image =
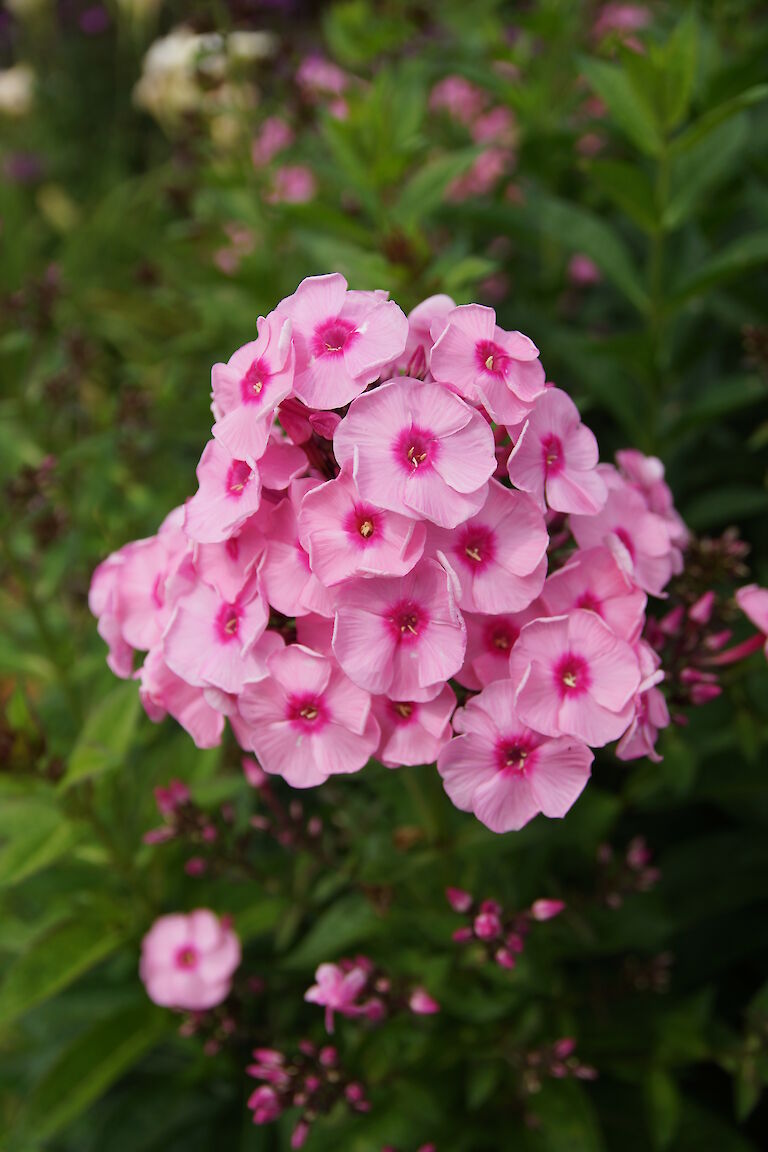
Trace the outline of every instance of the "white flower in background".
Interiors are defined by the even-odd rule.
[[[187,113],[198,112],[214,116],[220,114],[222,107],[245,107],[256,101],[256,88],[248,81],[238,81],[237,86],[243,91],[236,97],[232,96],[231,67],[268,57],[276,50],[277,40],[271,34],[259,32],[233,32],[227,36],[217,33],[198,34],[188,27],[181,25],[151,45],[144,58],[142,75],[134,89],[134,101],[167,127]]]
[[[0,115],[19,118],[23,117],[29,113],[33,104],[35,83],[35,74],[31,67],[25,64],[18,64],[8,69],[0,70]]]

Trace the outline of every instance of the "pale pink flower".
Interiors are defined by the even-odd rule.
[[[662,758],[655,748],[659,731],[669,725],[670,717],[665,697],[657,686],[664,678],[660,656],[642,639],[635,648],[640,667],[642,680],[634,700],[634,714],[629,726],[617,745],[616,755],[619,760],[632,760],[645,758],[658,763]]]
[[[122,631],[120,597],[120,571],[125,558],[121,551],[112,554],[99,564],[92,575],[88,599],[89,610],[97,620],[97,632],[108,648],[107,664],[113,674],[124,679],[133,676],[134,650],[123,637]]]
[[[423,690],[446,681],[462,666],[466,641],[464,623],[456,606],[450,575],[435,560],[423,560],[404,578],[372,578],[354,581],[345,587],[337,606],[333,642],[334,654],[345,672],[355,683],[371,692],[405,700],[423,698]]]
[[[198,492],[186,503],[184,527],[188,537],[200,543],[213,543],[225,540],[238,531],[249,517],[258,509],[261,501],[261,481],[256,465],[234,457],[218,439],[211,439],[206,446],[197,467]]]
[[[265,632],[268,616],[268,606],[258,577],[255,573],[234,603],[226,601],[214,588],[201,583],[178,602],[163,639],[163,656],[170,669],[189,684],[198,687],[213,687],[230,694],[238,694],[246,682],[263,678],[266,674],[264,648],[257,643]]]
[[[486,112],[477,118],[472,125],[470,130],[472,138],[475,143],[495,143],[508,147],[513,147],[516,142],[517,133],[515,116],[511,109],[500,104]]]
[[[445,111],[455,120],[468,125],[480,115],[487,102],[487,93],[476,85],[459,75],[448,75],[432,87],[429,99],[429,107],[431,111]]]
[[[644,496],[631,485],[611,465],[600,465],[598,469],[608,488],[608,497],[602,510],[595,515],[572,515],[570,521],[571,529],[578,545],[584,548],[605,544],[617,552],[620,559],[630,569],[637,584],[647,592],[659,596],[678,566],[679,552],[672,543],[667,520],[648,510]]]
[[[601,282],[602,274],[599,268],[591,258],[582,253],[576,253],[571,258],[568,264],[567,272],[570,283],[579,287],[592,286]]]
[[[545,377],[538,350],[530,339],[518,331],[508,332],[496,325],[495,310],[476,304],[458,306],[447,318],[447,324],[437,339],[430,356],[430,369],[435,379],[449,386],[471,402],[483,404],[496,422],[515,425],[527,416],[533,401],[544,391]]]
[[[187,915],[178,913],[160,917],[143,939],[140,966],[140,975],[150,999],[157,1004],[179,1010],[204,1011],[222,1003],[230,992],[233,975],[241,960],[240,941],[226,918],[220,918],[207,909],[198,909]]]
[[[537,620],[525,626],[510,656],[510,673],[517,687],[516,710],[521,720],[539,732],[551,736],[573,736],[594,747],[600,747],[620,737],[630,724],[634,710],[633,699],[641,680],[637,657],[630,645],[617,637],[596,613],[577,609],[569,615]]]
[[[672,492],[666,482],[664,465],[659,458],[645,455],[637,450],[625,449],[616,453],[616,458],[621,474],[644,495],[648,510],[662,517],[666,522],[673,548],[675,574],[681,572],[683,567],[682,551],[688,544],[689,532],[682,518],[675,508]]]
[[[305,450],[290,442],[280,430],[274,427],[263,455],[258,463],[263,489],[276,492],[283,491],[289,487],[291,482],[307,471],[308,461]]]
[[[294,139],[294,132],[290,125],[284,120],[278,116],[270,116],[263,121],[258,134],[253,141],[251,149],[251,155],[254,168],[258,169],[269,164],[276,155],[290,146]]]
[[[542,514],[528,495],[510,490],[491,478],[486,501],[481,510],[452,531],[431,527],[428,537],[428,548],[445,559],[459,582],[458,604],[462,610],[489,614],[520,611],[528,606],[542,590],[547,568],[546,554],[549,538]]]
[[[324,587],[311,567],[309,556],[301,544],[297,516],[305,496],[321,483],[311,477],[292,481],[288,496],[272,509],[265,523],[266,550],[261,568],[261,573],[267,598],[271,605],[286,616],[297,617],[312,612],[325,616],[332,616],[334,608],[334,599],[331,593]]]
[[[768,660],[768,589],[760,587],[756,584],[751,584],[738,589],[735,594],[736,602],[741,610],[765,638],[765,655]]]
[[[212,371],[213,402],[217,417],[212,433],[235,459],[254,462],[262,456],[267,446],[275,410],[282,400],[290,394],[293,384],[295,356],[291,336],[291,322],[273,312],[267,317],[258,319],[258,338],[235,351],[226,364],[214,364]]]
[[[496,680],[508,678],[510,653],[524,625],[541,616],[550,614],[534,602],[528,609],[518,613],[502,613],[487,615],[463,613],[467,632],[467,645],[464,665],[456,675],[458,682],[468,689],[478,690]]]
[[[240,711],[247,728],[248,742],[266,773],[282,775],[293,787],[309,787],[320,783],[333,774],[355,772],[362,768],[376,749],[380,735],[378,725],[371,713],[369,694],[351,682],[331,660],[300,645],[290,645],[272,656],[268,662],[270,678],[258,685],[246,686],[240,700]]]
[[[384,508],[417,519],[426,518],[442,527],[453,528],[481,508],[487,494],[487,483],[496,466],[492,431],[484,418],[458,397],[436,384],[403,377],[388,383],[356,399],[334,433],[334,451],[340,465],[351,465],[361,496]]]
[[[394,512],[383,510],[370,501],[362,500],[348,465],[339,477],[315,488],[304,496],[298,518],[299,539],[308,556],[311,569],[328,588],[354,575],[405,575],[422,556],[426,532],[425,525]]]
[[[315,97],[332,95],[339,96],[347,89],[349,82],[349,77],[343,70],[330,61],[318,55],[309,55],[302,60],[296,73],[296,82],[305,94]]]
[[[191,685],[171,671],[165,662],[160,649],[156,648],[149,653],[142,667],[136,674],[140,684],[139,694],[143,706],[149,718],[157,724],[169,713],[188,733],[198,748],[211,748],[220,745],[224,727],[224,717],[218,710],[214,709],[206,699],[204,689]]]
[[[269,203],[281,203],[296,204],[307,203],[315,197],[317,189],[317,183],[314,173],[305,165],[293,164],[295,165],[282,165],[275,170],[272,180],[272,187],[266,198]]]
[[[373,698],[373,711],[381,730],[381,742],[377,757],[386,767],[393,768],[434,763],[441,747],[451,738],[450,719],[456,704],[455,695],[449,686],[445,685],[437,696],[430,700],[422,701],[395,701],[383,696]]]
[[[545,502],[556,511],[593,515],[604,506],[607,496],[606,484],[597,470],[599,452],[594,434],[582,423],[577,407],[566,393],[556,388],[548,388],[536,399],[533,410],[526,420],[509,457],[508,468],[510,478],[517,487],[531,493],[543,507]]]
[[[602,6],[591,31],[596,40],[600,40],[611,34],[624,35],[642,30],[651,22],[652,16],[650,10],[644,5],[608,2]]]
[[[378,378],[383,367],[402,353],[408,334],[408,321],[397,305],[386,298],[387,293],[347,291],[347,282],[339,273],[304,279],[294,294],[281,302],[276,311],[292,320],[296,355],[295,394],[306,404],[317,409],[333,409],[347,404]]]
[[[264,552],[266,545],[264,530],[265,517],[261,514],[263,510],[249,518],[236,534],[221,542],[209,544],[198,544],[194,546],[194,563],[197,574],[204,583],[211,586],[227,601],[234,602],[250,579]]]
[[[469,169],[450,184],[446,193],[447,198],[456,202],[462,202],[470,198],[488,195],[495,187],[503,176],[507,175],[514,169],[516,157],[510,149],[499,147],[487,147],[477,156]]]
[[[412,1013],[419,1015],[432,1015],[440,1012],[440,1005],[423,987],[416,987],[411,993],[408,1001],[408,1005]]]
[[[325,1026],[328,1033],[332,1034],[334,1030],[334,1012],[347,1016],[361,1015],[365,1007],[358,1002],[358,997],[368,981],[368,971],[362,967],[354,967],[348,971],[335,964],[325,963],[319,966],[315,974],[316,983],[308,989],[304,996],[305,1001],[325,1007]]]
[[[427,374],[430,350],[435,339],[444,326],[448,315],[457,305],[451,297],[444,294],[437,294],[427,298],[415,307],[408,315],[409,330],[405,349],[401,356],[382,372],[384,377],[398,376],[401,372],[406,376],[422,380]]]
[[[442,748],[438,760],[438,770],[450,799],[461,811],[471,811],[495,833],[518,830],[539,813],[552,817],[563,817],[581,793],[588,780],[593,756],[584,744],[569,738],[548,739],[526,726],[516,712],[514,683],[508,680],[493,682],[454,715],[454,729],[461,734]]]
[[[576,551],[563,567],[551,574],[545,582],[541,598],[547,610],[546,615],[564,615],[576,609],[588,609],[598,614],[610,627],[615,634],[630,643],[634,642],[641,632],[644,623],[647,598],[644,592],[636,586],[618,558],[606,546]]]

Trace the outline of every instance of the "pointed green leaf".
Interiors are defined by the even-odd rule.
[[[726,246],[715,256],[701,266],[678,285],[673,296],[672,304],[679,304],[702,294],[712,288],[768,260],[768,229],[762,231],[746,235]]]
[[[131,744],[140,710],[140,702],[136,684],[130,681],[119,685],[98,702],[87,718],[83,729],[70,757],[68,768],[60,786],[64,791],[83,779],[97,775],[120,766]]]
[[[695,121],[672,142],[672,153],[684,152],[707,137],[721,124],[746,109],[768,99],[768,83],[756,85],[710,109]]]
[[[612,120],[636,146],[639,150],[649,155],[654,155],[659,151],[662,141],[653,108],[644,95],[633,82],[628,72],[619,65],[589,58],[581,61],[581,69],[589,84],[608,107]]]

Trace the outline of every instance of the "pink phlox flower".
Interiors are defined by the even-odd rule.
[[[516,440],[508,461],[508,472],[513,484],[533,495],[543,508],[545,503],[556,511],[593,515],[604,506],[607,496],[606,484],[597,470],[599,452],[594,434],[582,423],[576,406],[567,394],[559,389],[552,387],[546,389],[535,401],[533,409]]]
[[[521,611],[531,604],[543,587],[547,568],[547,549],[549,538],[542,514],[528,495],[510,490],[491,478],[486,500],[482,508],[453,531],[434,527],[428,533],[427,549],[442,558],[455,575],[459,585],[458,603],[461,610],[489,614]]]
[[[317,190],[317,182],[313,171],[305,165],[295,164],[291,165],[282,165],[275,170],[272,180],[272,186],[265,198],[269,203],[301,204],[309,202],[315,197]]]
[[[481,114],[487,103],[488,95],[484,90],[460,75],[450,75],[445,77],[432,88],[429,99],[429,107],[431,111],[445,111],[454,119],[468,126]]]
[[[300,89],[308,96],[314,97],[325,96],[341,96],[346,90],[349,84],[349,76],[335,64],[319,55],[309,55],[302,60],[296,72],[296,82]]]
[[[479,690],[496,680],[509,678],[509,655],[524,625],[535,619],[549,614],[536,600],[530,607],[518,613],[498,613],[490,615],[463,613],[467,632],[467,645],[464,665],[456,675],[457,682],[472,690]]]
[[[452,528],[480,509],[486,498],[488,481],[495,469],[493,434],[483,417],[458,397],[436,384],[403,377],[382,385],[355,400],[334,434],[334,450],[340,466],[351,465],[361,496],[383,508],[416,519],[427,519],[443,527]]]
[[[234,602],[250,579],[263,555],[266,544],[263,528],[265,520],[262,507],[258,513],[248,519],[236,533],[224,541],[210,544],[195,544],[194,549],[194,564],[197,575],[206,584],[210,585],[227,601]]]
[[[274,427],[264,453],[258,463],[259,470],[262,481],[263,490],[274,492],[281,492],[286,490],[294,479],[298,478],[307,470],[308,460],[304,449],[290,442],[282,431]]]
[[[332,660],[300,645],[291,645],[271,656],[268,662],[269,678],[260,684],[246,686],[240,700],[240,711],[247,727],[247,742],[266,772],[281,775],[294,787],[312,787],[334,774],[355,772],[362,768],[374,752],[379,742],[379,727],[371,712],[369,694],[349,680]]]
[[[140,683],[139,693],[142,704],[150,720],[156,723],[162,721],[168,713],[187,731],[198,748],[211,748],[220,745],[224,727],[224,717],[206,701],[204,690],[191,685],[171,671],[165,662],[159,647],[150,652],[136,676]]]
[[[423,554],[426,532],[425,525],[394,512],[381,509],[370,501],[362,500],[352,475],[352,466],[347,466],[338,477],[308,492],[302,502],[298,518],[299,539],[308,556],[311,569],[328,588],[355,575],[406,575]]]
[[[602,272],[591,258],[582,253],[575,253],[568,262],[567,273],[570,283],[579,287],[586,287],[596,285],[602,281]]]
[[[187,915],[173,914],[160,917],[143,939],[140,966],[140,975],[151,1000],[157,1004],[179,1010],[204,1011],[221,1003],[229,994],[233,975],[240,963],[241,951],[239,939],[227,921],[206,909],[198,909]]]
[[[571,530],[580,548],[589,548],[599,545],[607,545],[632,574],[636,583],[647,592],[660,597],[673,573],[677,570],[679,553],[672,543],[667,520],[648,510],[645,498],[610,465],[600,465],[598,470],[607,484],[608,495],[605,505],[596,515],[572,515],[570,519]]]
[[[447,321],[448,314],[456,308],[456,303],[449,295],[437,294],[427,298],[416,306],[408,315],[408,335],[405,348],[401,356],[395,360],[382,371],[382,376],[387,378],[401,374],[415,379],[424,379],[428,371],[429,356],[432,345]]]
[[[603,5],[599,12],[592,29],[592,34],[596,40],[600,40],[612,34],[624,35],[642,30],[652,21],[652,14],[647,6],[628,3],[615,3],[611,2]]]
[[[649,510],[663,518],[666,522],[673,548],[674,564],[674,571],[677,575],[683,568],[682,552],[687,546],[690,536],[688,529],[674,505],[674,500],[671,490],[665,480],[665,470],[662,461],[656,457],[647,456],[637,450],[625,449],[616,453],[616,459],[621,473],[644,497]]]
[[[595,612],[579,609],[567,615],[534,621],[524,627],[510,657],[510,674],[517,687],[516,710],[522,722],[548,736],[572,736],[594,747],[599,747],[619,738],[630,724],[634,711],[633,699],[641,681],[638,659],[630,645],[618,637]]]
[[[576,551],[563,567],[551,574],[544,584],[541,599],[547,610],[543,615],[562,615],[577,609],[588,609],[598,614],[610,627],[615,634],[631,644],[638,638],[644,624],[647,598],[644,592],[636,586],[618,558],[605,546]]]
[[[430,369],[435,380],[447,385],[471,402],[483,404],[496,423],[516,424],[527,416],[534,400],[544,391],[545,377],[538,350],[530,339],[517,331],[508,332],[497,326],[495,310],[476,304],[458,306],[447,318],[447,323],[431,351]]]
[[[216,543],[227,539],[238,531],[250,516],[257,511],[261,502],[261,481],[257,465],[235,458],[219,440],[213,439],[206,445],[197,468],[198,492],[186,503],[184,528],[189,538],[200,543]]]
[[[387,293],[348,291],[344,276],[335,273],[304,279],[294,294],[281,302],[277,310],[280,315],[292,319],[296,352],[295,395],[308,406],[320,409],[334,409],[347,404],[378,378],[384,366],[401,355],[408,336],[408,321],[398,306],[386,298]]]
[[[765,650],[766,659],[768,659],[768,590],[755,584],[751,584],[738,589],[734,595],[738,606],[751,622],[766,639]]]
[[[659,731],[670,725],[670,716],[665,697],[657,685],[664,679],[660,657],[645,641],[639,640],[635,647],[640,667],[642,680],[634,700],[635,711],[629,726],[616,747],[616,757],[621,760],[631,760],[645,758],[659,763],[663,757],[655,750]]]
[[[503,177],[508,175],[514,170],[516,163],[516,155],[509,147],[489,146],[479,153],[468,170],[453,180],[446,192],[446,199],[456,202],[462,202],[472,198],[485,196],[492,192]]]
[[[302,478],[291,482],[288,496],[272,509],[265,526],[266,548],[261,570],[266,596],[271,605],[286,616],[297,617],[311,612],[330,617],[334,610],[334,596],[323,585],[311,567],[309,556],[301,544],[298,517],[303,499],[322,482],[314,478]]]
[[[463,620],[456,606],[452,578],[435,560],[423,560],[404,578],[371,578],[353,581],[346,585],[337,605],[333,641],[334,653],[342,668],[353,681],[369,691],[402,700],[423,699],[423,690],[445,682],[460,668],[464,657],[466,638]]]
[[[212,370],[213,403],[217,418],[212,433],[236,459],[254,463],[262,456],[266,448],[276,408],[290,393],[293,385],[295,360],[290,320],[273,312],[267,317],[258,319],[258,338],[235,351],[226,364],[216,363]]]
[[[584,789],[590,774],[593,754],[582,742],[566,737],[549,739],[525,725],[516,710],[516,686],[511,680],[493,682],[454,715],[453,724],[458,736],[442,748],[438,758],[438,769],[448,796],[460,810],[473,812],[482,823],[496,833],[520,829],[539,813],[552,817],[563,817]]]
[[[471,135],[474,142],[479,144],[483,143],[496,144],[509,148],[514,147],[517,141],[517,128],[515,116],[511,109],[500,104],[479,116],[471,126]]]
[[[319,966],[315,974],[316,983],[307,990],[304,997],[305,1001],[325,1007],[325,1026],[328,1033],[332,1034],[334,1030],[334,1013],[338,1012],[346,1016],[356,1016],[364,1013],[364,1006],[358,1002],[358,998],[368,981],[368,972],[364,969],[356,967],[346,971],[336,964],[324,963]]]
[[[440,1012],[440,1005],[424,988],[419,986],[413,989],[409,997],[408,1004],[410,1011],[417,1015],[432,1015]]]
[[[279,116],[270,116],[265,119],[261,125],[258,135],[254,138],[251,149],[251,155],[254,168],[258,169],[268,165],[275,156],[289,147],[294,141],[294,132],[290,125]]]
[[[434,699],[423,701],[396,701],[384,696],[378,696],[373,699],[373,711],[381,730],[381,742],[377,757],[386,767],[393,768],[434,763],[441,747],[451,738],[450,719],[456,705],[455,695],[449,686],[445,685]]]
[[[265,631],[268,618],[268,607],[258,572],[254,572],[235,601],[227,601],[214,588],[200,582],[193,591],[179,601],[163,637],[163,656],[170,669],[189,684],[198,687],[211,687],[233,695],[240,692],[246,682],[260,680],[266,673],[264,647],[258,643]]]

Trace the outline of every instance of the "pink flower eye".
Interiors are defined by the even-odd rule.
[[[581,694],[589,688],[591,679],[586,661],[578,655],[568,654],[559,661],[555,670],[555,678],[562,694]]]
[[[501,347],[492,341],[480,341],[476,346],[476,352],[478,365],[481,370],[503,376],[506,369],[507,362],[509,358]]]
[[[312,342],[312,351],[316,357],[341,353],[350,339],[355,333],[354,325],[338,317],[323,323],[316,328]]]
[[[191,969],[196,966],[198,957],[195,949],[191,946],[186,946],[180,949],[176,956],[176,966],[183,969]]]
[[[250,467],[245,461],[236,460],[231,463],[227,477],[226,486],[227,490],[231,495],[240,496],[245,489],[250,480],[252,475],[252,471]]]
[[[374,524],[372,518],[367,517],[362,519],[358,526],[358,531],[361,537],[368,539],[374,534]]]
[[[397,702],[393,704],[394,711],[401,717],[404,719],[408,719],[412,716],[414,705],[410,702]]]

